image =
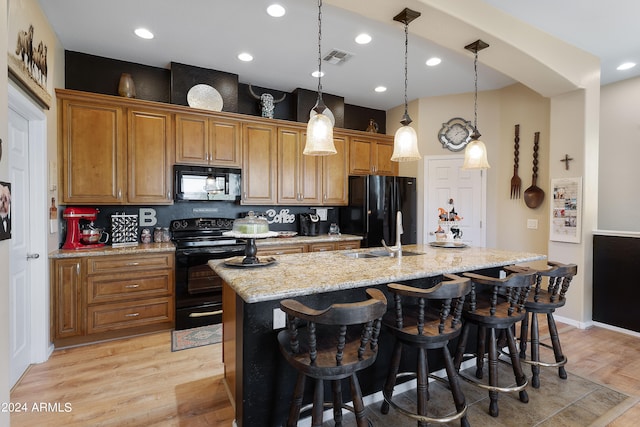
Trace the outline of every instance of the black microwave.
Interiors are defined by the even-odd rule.
[[[200,166],[174,165],[174,201],[235,201],[240,199],[241,193],[241,174],[239,169],[221,168]]]

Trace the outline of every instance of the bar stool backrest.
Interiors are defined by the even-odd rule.
[[[499,305],[508,304],[508,308],[506,314],[509,317],[515,314],[519,314],[525,310],[524,306],[534,281],[534,276],[533,271],[518,273],[512,273],[504,278],[498,278],[472,273],[464,273],[463,275],[471,279],[471,288],[468,306],[469,312],[474,313],[478,307],[478,294],[484,294],[488,296],[488,305],[485,315],[494,316],[498,313],[497,309]]]
[[[300,362],[303,357],[311,366],[340,366],[347,361],[346,357],[356,357],[355,362],[374,356],[377,352],[377,347],[381,324],[381,319],[387,308],[387,301],[385,295],[378,289],[371,288],[366,290],[369,299],[361,302],[333,304],[326,309],[318,310],[307,306],[298,301],[291,299],[284,300],[280,302],[281,309],[287,314],[287,324],[289,340],[289,348]],[[357,348],[357,355],[347,355],[346,351],[350,348],[347,344],[353,342],[353,337],[359,337],[359,344]],[[305,326],[304,341],[300,341],[299,327]],[[327,353],[332,346],[334,357],[327,357]],[[319,352],[323,356],[318,358]]]

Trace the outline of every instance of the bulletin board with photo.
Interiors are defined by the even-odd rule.
[[[581,219],[582,197],[582,177],[578,178],[572,178],[552,179],[551,183],[552,187],[551,217],[550,234],[550,240],[554,241],[576,243],[580,243],[581,239]]]

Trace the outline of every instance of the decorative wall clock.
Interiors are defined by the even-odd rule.
[[[438,140],[442,143],[443,147],[455,152],[464,149],[466,145],[470,142],[473,131],[473,127],[470,121],[465,120],[461,118],[451,118],[448,122],[444,123],[438,134]]]

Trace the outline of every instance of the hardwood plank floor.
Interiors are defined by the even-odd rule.
[[[11,414],[11,427],[51,426],[115,426],[231,426],[234,415],[222,381],[221,344],[174,352],[170,352],[171,340],[170,331],[140,337],[56,351],[46,363],[32,366],[11,392],[12,403],[27,403],[28,412]],[[596,327],[583,330],[559,324],[562,347],[569,360],[567,367],[568,371],[640,399],[640,338]],[[640,402],[636,404],[609,425],[616,427],[635,426],[640,415]],[[60,406],[60,411],[33,412],[32,406],[41,402]],[[65,412],[65,403],[70,403],[70,411]],[[541,339],[547,332],[541,329]]]

